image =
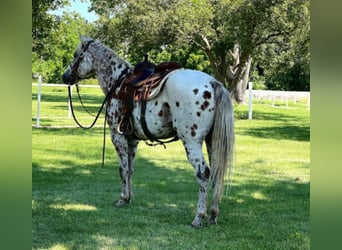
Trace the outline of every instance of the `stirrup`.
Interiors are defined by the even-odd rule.
[[[117,131],[119,134],[126,135],[132,135],[133,133],[133,124],[132,117],[127,115],[124,115],[120,120],[120,121],[117,127]]]

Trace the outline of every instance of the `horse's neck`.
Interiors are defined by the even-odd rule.
[[[118,56],[114,51],[103,45],[102,44],[102,48],[98,48],[95,52],[95,65],[97,78],[104,93],[106,95],[110,90],[115,83],[122,75],[125,70],[131,69],[131,65]]]

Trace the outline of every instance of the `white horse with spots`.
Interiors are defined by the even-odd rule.
[[[233,108],[229,93],[222,84],[210,76],[202,72],[186,69],[179,69],[168,74],[165,78],[164,87],[158,96],[147,102],[145,119],[149,130],[157,139],[164,139],[176,136],[182,141],[189,161],[194,168],[199,186],[199,193],[197,213],[191,224],[195,227],[201,227],[207,212],[207,201],[209,182],[213,184],[213,195],[209,219],[210,224],[216,224],[219,208],[219,203],[224,185],[224,177],[232,167],[234,140],[234,117]],[[76,51],[73,60],[64,73],[63,79],[65,83],[71,85],[82,79],[87,78],[95,74],[105,95],[111,92],[115,85],[115,94],[119,92],[123,78],[133,70],[132,66],[121,58],[111,49],[99,42],[88,37],[80,36],[81,42]],[[136,150],[139,140],[148,140],[142,128],[140,119],[141,103],[137,101],[134,105],[133,116],[134,136],[126,136],[117,132],[117,128],[122,111],[123,104],[121,100],[111,96],[106,104],[106,120],[110,127],[112,144],[114,144],[118,157],[120,174],[122,182],[122,190],[116,206],[120,207],[130,202],[132,197],[131,179],[133,174]],[[209,165],[205,159],[202,152],[203,140],[206,144],[209,158]]]

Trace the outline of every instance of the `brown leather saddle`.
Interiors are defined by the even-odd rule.
[[[154,67],[154,72],[146,78],[139,81],[133,85],[131,83],[137,78],[140,73],[139,72],[135,73],[124,81],[120,93],[118,94],[120,98],[124,100],[126,96],[132,92],[135,101],[141,101],[151,99],[153,93],[153,97],[157,96],[160,90],[159,86],[162,82],[163,78],[169,73],[174,70],[182,68],[182,66],[177,62],[164,62]],[[158,90],[157,94],[154,90]]]
[[[147,101],[157,96],[162,88],[163,80],[166,75],[174,70],[182,68],[181,64],[177,62],[164,62],[156,66],[148,61],[146,53],[144,61],[136,65],[133,71],[133,74],[128,77],[123,81],[122,86],[119,92],[115,97],[122,100],[123,104],[123,110],[118,127],[118,132],[125,135],[133,135],[134,127],[132,116],[132,112],[134,105],[134,101],[141,102],[141,114],[140,116],[141,124],[145,134],[150,140],[160,142],[148,130],[145,118],[146,106]],[[149,74],[146,78],[146,72]],[[141,76],[145,75],[145,77]]]

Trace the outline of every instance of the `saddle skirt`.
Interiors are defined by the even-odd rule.
[[[149,76],[145,79],[138,82],[133,86],[129,86],[130,82],[134,80],[135,76],[133,75],[127,79],[123,82],[124,86],[123,86],[118,94],[117,98],[125,100],[130,91],[133,95],[135,101],[147,101],[157,97],[166,81],[169,75],[177,71],[182,69],[182,67],[179,63],[173,62],[166,62],[160,64],[155,67],[154,73]],[[134,89],[132,90],[129,89]]]
[[[168,77],[169,76],[177,71],[182,69],[174,69],[172,70],[159,73],[155,73],[146,79],[138,83],[139,86],[135,86],[134,99],[136,101],[140,101],[145,100],[147,101],[152,99],[158,96],[158,95],[162,89]]]

